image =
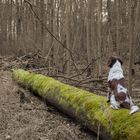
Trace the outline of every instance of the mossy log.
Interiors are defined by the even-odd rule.
[[[94,132],[98,134],[105,140],[140,140],[140,113],[138,112],[130,116],[129,114],[129,110],[125,109],[116,110],[112,110],[106,102],[106,100],[104,97],[96,95],[87,91],[62,83],[50,77],[44,76],[40,74],[31,73],[20,69],[18,70],[14,70],[13,72],[13,76],[16,81],[21,84],[28,88],[32,89],[35,92],[40,96],[45,99],[54,106],[77,120],[81,122]]]

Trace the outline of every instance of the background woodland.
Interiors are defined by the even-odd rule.
[[[0,55],[14,55],[23,58],[31,53],[33,58],[36,54],[36,60],[34,60],[37,66],[43,68],[47,67],[50,74],[53,75],[59,74],[68,76],[69,81],[70,80],[76,81],[75,76],[79,81],[79,75],[84,76],[87,81],[88,76],[90,81],[94,82],[90,78],[104,78],[107,74],[106,69],[107,71],[106,64],[108,59],[112,54],[114,52],[124,60],[126,70],[126,76],[128,73],[130,89],[132,84],[132,77],[135,70],[135,65],[140,63],[140,14],[140,0],[0,0]],[[45,60],[42,62],[38,61],[41,59]],[[28,67],[29,63],[25,66]]]
[[[100,130],[100,123],[98,126],[98,135],[92,134],[84,127],[78,124],[70,118],[63,115],[43,100],[44,102],[32,95],[29,91],[18,86],[13,79],[13,69],[23,69],[31,72],[40,73],[54,78],[65,83],[84,89],[96,94],[106,96],[108,91],[108,86],[107,79],[109,68],[108,70],[107,64],[108,58],[114,54],[116,54],[124,61],[123,68],[129,91],[135,104],[140,107],[140,0],[0,0],[0,139],[7,140],[11,139],[12,140],[64,140],[99,140]],[[128,124],[130,119],[121,125],[119,128],[123,128]],[[104,103],[101,102],[101,111],[105,111]],[[109,116],[109,123],[112,129],[112,123]],[[107,116],[111,114],[107,112]],[[132,126],[136,124],[136,120]],[[120,135],[123,135],[122,130]]]

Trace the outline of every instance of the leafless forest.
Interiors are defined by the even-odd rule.
[[[140,21],[140,0],[0,0],[0,140],[27,140],[80,140],[92,140],[93,136],[81,128],[76,122],[63,116],[51,107],[46,106],[43,102],[31,95],[25,90],[19,88],[12,80],[11,70],[15,68],[21,68],[51,76],[63,82],[85,89],[103,96],[106,95],[107,89],[107,81],[108,69],[106,64],[109,57],[115,52],[124,62],[123,70],[127,80],[129,90],[135,102],[140,106]],[[24,100],[23,102],[20,95],[24,95]],[[34,123],[32,119],[36,121]]]

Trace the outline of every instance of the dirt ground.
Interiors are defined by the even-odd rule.
[[[49,106],[48,106],[42,101],[28,92],[29,91],[24,91],[18,87],[16,83],[12,80],[12,76],[11,72],[7,71],[2,71],[1,69],[0,74],[0,140],[93,140],[94,136],[91,134],[87,132],[83,131],[82,127],[78,124],[69,118],[63,115],[53,108]],[[24,99],[23,101],[23,97],[21,101],[22,92],[25,92]]]

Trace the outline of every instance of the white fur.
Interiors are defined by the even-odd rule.
[[[126,94],[127,94],[127,89],[121,85],[119,83],[117,86],[117,91],[118,93],[123,92]]]
[[[115,109],[119,109],[120,107],[120,103],[119,102],[115,100],[115,98],[114,94],[110,96],[112,97],[110,99],[111,107],[111,108]]]
[[[110,68],[108,79],[108,81],[112,81],[114,79],[120,80],[118,79],[124,78],[123,71],[121,67],[121,64],[117,59],[116,63],[111,67],[113,68]]]

